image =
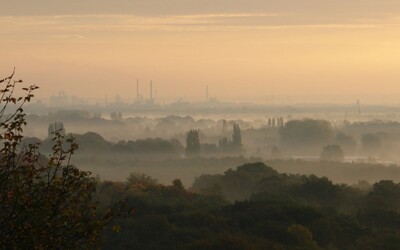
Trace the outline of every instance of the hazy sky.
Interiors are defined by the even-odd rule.
[[[140,79],[142,95],[148,96],[148,81],[152,79],[160,99],[182,96],[188,99],[198,100],[204,96],[205,84],[209,85],[210,95],[223,99],[248,98],[259,96],[309,96],[329,101],[341,96],[338,100],[351,100],[355,98],[372,102],[383,96],[382,101],[400,101],[400,0],[279,0],[126,0],[20,0],[10,1],[0,0],[0,51],[2,58],[0,62],[0,77],[10,73],[16,65],[18,76],[27,82],[40,84],[39,97],[55,94],[64,89],[68,94],[102,98],[106,95],[110,98],[119,93],[125,100],[133,99],[136,94],[136,79]]]

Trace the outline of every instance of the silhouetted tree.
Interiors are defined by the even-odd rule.
[[[57,130],[60,134],[65,135],[65,131],[64,124],[61,122],[54,122],[50,124],[49,123],[48,132],[48,138],[53,138],[55,134],[55,133]]]
[[[283,117],[280,117],[278,120],[278,125],[279,127],[283,127],[284,125],[284,121]]]
[[[126,185],[127,187],[142,186],[150,186],[155,185],[157,184],[157,180],[148,175],[145,174],[140,172],[132,172],[134,173],[130,173],[129,177],[126,180]]]
[[[183,190],[185,189],[181,180],[180,179],[176,179],[171,183],[173,183],[173,187],[179,190]]]
[[[219,148],[222,152],[226,152],[230,150],[229,149],[231,142],[225,137],[223,137],[223,138],[219,140],[219,145],[218,143]]]
[[[235,151],[241,151],[242,147],[242,140],[240,126],[237,124],[233,124],[233,128],[232,143],[232,149]]]
[[[272,122],[271,118],[268,118],[267,127],[270,128],[272,127]]]
[[[356,140],[351,136],[342,132],[336,133],[335,144],[339,145],[346,153],[354,154],[357,144]]]
[[[382,147],[382,143],[380,138],[375,134],[365,134],[363,135],[362,136],[362,150],[365,154],[372,155],[377,155],[381,149]]]
[[[333,161],[343,161],[344,159],[344,153],[342,149],[339,145],[334,145],[334,144],[332,145],[328,145],[323,148],[320,158],[322,159],[320,160]]]
[[[186,153],[189,154],[196,154],[200,153],[201,145],[200,146],[199,131],[197,130],[190,130],[187,135],[186,140]]]
[[[0,245],[2,249],[58,249],[97,248],[99,235],[104,225],[114,217],[109,211],[102,220],[96,214],[96,205],[91,198],[96,188],[96,182],[89,172],[81,171],[70,164],[70,159],[78,147],[72,138],[65,138],[59,129],[54,132],[54,145],[48,160],[42,157],[38,151],[38,144],[24,146],[22,150],[18,150],[23,138],[23,130],[26,124],[25,115],[23,108],[33,97],[33,91],[39,88],[34,85],[22,89],[25,94],[19,97],[14,94],[18,83],[23,83],[20,81],[13,80],[14,74],[0,81],[3,87],[0,91],[0,150],[1,154],[0,163]],[[6,110],[13,113],[5,114]]]
[[[224,133],[227,129],[228,127],[227,122],[224,118],[222,121],[222,132]]]
[[[279,129],[280,139],[283,147],[293,150],[305,152],[307,151],[308,153],[313,152],[332,142],[334,134],[333,129],[331,125],[328,121],[322,120],[305,119],[303,120],[292,120],[287,122],[284,126]]]

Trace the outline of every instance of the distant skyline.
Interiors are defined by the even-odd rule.
[[[315,98],[306,102],[317,102],[321,99],[330,102],[354,102],[358,99],[366,103],[400,103],[400,45],[400,1],[391,0],[335,1],[307,0],[239,0],[235,1],[223,0],[145,0],[88,0],[84,1],[21,0],[4,2],[0,11],[0,52],[2,56],[0,63],[0,77],[10,74],[15,65],[17,72],[17,77],[40,86],[37,96],[43,99],[64,90],[70,95],[102,99],[106,95],[112,98],[119,93],[124,99],[136,97],[136,78],[142,83],[144,96],[148,94],[147,83],[152,79],[159,99],[170,99],[185,97],[197,101],[205,98],[205,85],[209,86],[210,96],[223,100],[247,99],[272,96]]]
[[[318,95],[308,94],[295,94],[291,95],[278,95],[256,96],[223,96],[209,95],[207,100],[211,103],[219,102],[224,103],[249,104],[276,105],[283,105],[308,104],[315,105],[313,104],[329,105],[333,104],[346,105],[355,105],[356,107],[358,101],[363,105],[379,105],[396,106],[400,104],[399,94],[393,94],[379,95],[375,94],[363,95],[363,99],[359,99],[354,95],[344,95],[322,94]],[[64,91],[61,91],[50,96],[42,96],[38,101],[50,104],[52,98],[56,97],[67,96],[72,103],[77,104],[86,104],[90,105],[97,104],[114,103],[137,104],[137,98],[136,93],[118,93],[114,95],[96,96],[83,96],[70,94]],[[206,96],[195,96],[186,95],[182,96],[175,96],[171,97],[161,96],[154,97],[154,103],[164,105],[179,102],[201,103],[206,101]],[[149,102],[149,95],[147,88],[145,93],[140,92],[140,104],[144,104]]]

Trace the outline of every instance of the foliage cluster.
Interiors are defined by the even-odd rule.
[[[373,163],[366,161],[345,162],[333,161],[318,161],[296,160],[292,159],[286,160],[284,159],[266,160],[267,165],[271,166],[279,172],[283,173],[308,175],[313,174],[320,177],[326,176],[335,183],[345,183],[349,185],[357,184],[360,181],[366,181],[370,183],[378,182],[381,180],[391,180],[396,182],[400,182],[400,168],[396,165],[388,165]]]
[[[159,138],[151,138],[135,140],[127,140],[129,141],[122,140],[115,143],[106,140],[99,134],[92,132],[88,132],[83,134],[72,134],[80,149],[78,154],[83,155],[94,153],[101,155],[105,153],[122,154],[128,154],[138,156],[148,157],[148,155],[163,155],[176,156],[181,154],[183,150],[182,144],[177,139],[166,140]],[[52,138],[48,138],[40,142],[42,145],[41,149],[46,152],[51,152],[52,144]],[[41,141],[38,138],[37,141]]]
[[[324,147],[320,156],[321,160],[330,161],[344,161],[344,153],[342,149],[339,145],[332,144]]]
[[[200,153],[201,148],[199,135],[199,131],[197,130],[190,130],[187,135],[186,140],[186,154],[189,155],[195,155]]]
[[[280,174],[271,168],[261,163],[242,165],[235,170],[229,170],[223,175],[210,176],[199,178],[189,192],[176,184],[167,186],[156,184],[145,185],[138,189],[126,188],[126,183],[106,182],[101,185],[101,200],[108,201],[107,197],[123,198],[136,206],[135,216],[119,222],[121,226],[121,233],[111,234],[112,228],[108,229],[107,236],[110,242],[103,246],[106,249],[123,249],[127,248],[146,249],[364,249],[398,249],[400,245],[400,231],[396,225],[400,214],[400,185],[389,181],[382,181],[371,186],[369,191],[361,190],[344,185],[335,185],[328,179],[319,177]],[[233,194],[229,191],[236,186],[247,190],[247,199],[242,192],[242,200],[229,203],[222,198]]]
[[[81,171],[72,165],[70,161],[78,146],[72,138],[65,138],[61,130],[55,130],[51,152],[48,158],[41,155],[37,144],[22,145],[24,127],[26,123],[26,115],[23,109],[25,104],[33,98],[33,93],[38,87],[34,85],[22,88],[23,94],[18,96],[17,84],[22,84],[22,80],[14,80],[14,74],[0,81],[3,86],[0,92],[0,212],[0,248],[5,249],[55,249],[94,248],[98,246],[100,234],[103,228],[113,217],[110,210],[106,212],[104,217],[98,217],[96,205],[92,200],[92,196],[96,188],[96,180],[91,177],[89,172]]]
[[[324,146],[328,144],[333,140],[334,136],[334,131],[332,125],[328,121],[322,120],[305,119],[303,120],[292,120],[287,122],[284,126],[279,129],[280,140],[283,147],[289,150],[308,149],[315,152],[315,149],[320,150]]]

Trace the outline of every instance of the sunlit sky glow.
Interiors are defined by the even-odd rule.
[[[347,102],[357,98],[370,102],[400,102],[400,72],[400,1],[386,0],[374,1],[370,0],[356,1],[286,0],[280,1],[258,0],[213,0],[172,0],[168,1],[156,0],[109,0],[65,1],[43,0],[35,1],[21,0],[4,2],[0,11],[0,50],[2,57],[0,64],[0,74],[4,76],[10,73],[15,65],[19,77],[41,86],[40,97],[45,97],[63,90],[72,95],[102,98],[119,94],[126,100],[132,100],[136,94],[136,79],[140,79],[143,96],[148,96],[148,81],[153,80],[159,99],[171,99],[183,97],[189,100],[199,100],[203,98],[205,85],[209,85],[210,95],[223,100],[241,99],[262,101],[265,96],[297,96],[298,101],[330,101]]]

